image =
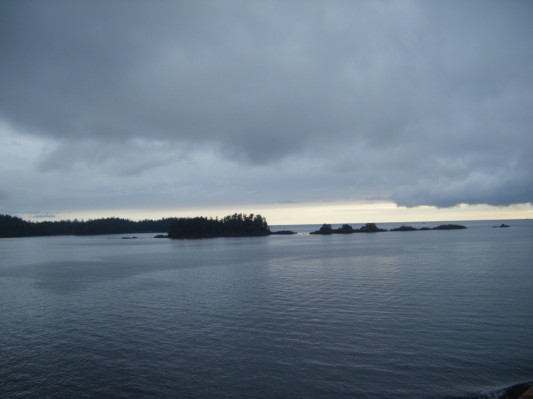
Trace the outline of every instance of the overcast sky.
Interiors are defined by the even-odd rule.
[[[513,205],[533,202],[533,2],[529,1],[163,1],[32,1],[4,0],[0,2],[0,214],[45,215],[121,209],[135,210],[234,209],[296,207],[300,204],[374,203],[447,208],[460,204]]]

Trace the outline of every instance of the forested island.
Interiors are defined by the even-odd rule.
[[[15,216],[5,215],[0,215],[0,238],[15,237],[26,237],[72,235],[96,235],[150,233],[168,233],[157,236],[161,237],[178,239],[193,238],[238,237],[266,236],[276,234],[294,234],[294,232],[286,231],[272,232],[269,227],[265,218],[260,215],[246,215],[237,213],[220,219],[203,217],[185,218],[165,218],[157,220],[148,220],[134,221],[127,219],[112,217],[84,221],[76,220],[47,221],[39,222],[27,221]]]
[[[201,217],[175,219],[171,225],[169,230],[168,237],[173,239],[200,238],[231,237],[252,237],[267,236],[272,234],[265,218],[260,215],[252,215],[235,214],[221,219]]]

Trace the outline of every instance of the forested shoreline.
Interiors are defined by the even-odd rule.
[[[72,235],[96,235],[119,234],[154,233],[168,233],[168,238],[201,238],[224,237],[253,236],[264,236],[272,234],[265,218],[260,215],[246,215],[237,213],[220,219],[203,217],[185,218],[164,218],[157,220],[149,220],[133,221],[128,219],[113,217],[88,220],[68,220],[35,222],[25,220],[19,217],[0,214],[0,238]]]
[[[7,215],[0,215],[0,237],[4,238],[11,237],[27,237],[46,236],[69,235],[90,235],[113,234],[123,234],[168,232],[171,225],[177,221],[177,218],[165,218],[157,220],[148,220],[134,221],[127,219],[114,217],[85,220],[70,220],[48,221],[37,222],[25,220],[19,217]]]

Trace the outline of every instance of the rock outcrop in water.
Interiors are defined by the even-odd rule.
[[[367,223],[359,229],[360,230],[355,232],[359,232],[370,233],[381,232],[386,232],[389,230],[379,228],[373,223]]]
[[[354,229],[352,226],[345,224],[340,227],[334,230],[330,224],[323,224],[319,230],[311,232],[310,234],[315,235],[320,235],[343,234],[366,233],[385,232],[389,230],[379,228],[373,223],[368,223],[358,229]]]
[[[466,227],[459,224],[442,224],[436,227],[422,227],[418,229],[416,227],[408,226],[403,225],[394,229],[390,229],[390,231],[419,231],[440,230],[461,230],[466,229]]]
[[[403,225],[400,227],[391,229],[390,231],[393,232],[397,232],[418,231],[441,230],[451,230],[466,229],[466,227],[461,225],[451,224],[447,224],[443,225],[440,225],[436,227],[431,228],[429,227],[423,227],[418,229],[414,227],[410,226]]]
[[[274,231],[269,234],[274,235],[293,235],[298,233],[293,231],[287,230],[280,230],[278,231]]]
[[[411,226],[402,225],[401,227],[391,229],[390,231],[394,232],[401,231],[399,232],[412,231],[416,231],[420,230]]]
[[[451,224],[447,224],[443,225],[440,225],[432,229],[433,230],[453,230],[462,229],[466,229],[466,227],[461,225]]]
[[[335,229],[329,224],[323,224],[319,230],[311,232],[308,234],[317,235],[345,234],[364,233],[386,232],[390,230],[379,228],[375,223],[367,223],[358,229],[354,229],[352,226],[345,224],[340,227]],[[397,228],[394,228],[389,231],[393,232],[421,231],[438,230],[451,230],[466,229],[465,226],[454,224],[444,224],[433,228],[427,227],[417,228],[410,226],[403,225]]]

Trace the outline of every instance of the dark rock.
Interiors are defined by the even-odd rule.
[[[167,235],[160,234],[155,236],[153,237],[155,238],[169,238],[169,236]]]
[[[373,223],[367,223],[359,229],[355,229],[351,226],[346,224],[343,225],[339,228],[333,229],[330,224],[325,224],[317,231],[311,232],[310,234],[322,235],[341,234],[366,233],[385,232],[389,230],[379,228]]]
[[[444,225],[440,225],[436,227],[433,228],[433,230],[451,230],[462,229],[466,229],[466,227],[461,225],[451,224],[446,224]]]
[[[334,232],[331,225],[329,224],[323,224],[319,230],[317,231],[312,232],[309,234],[324,235],[329,235],[334,233]]]
[[[504,399],[525,399],[530,398],[533,393],[529,391],[533,389],[533,382],[527,382],[525,383],[520,383],[509,387],[502,391],[498,397]]]
[[[276,231],[269,233],[272,235],[293,235],[298,233],[293,231],[287,230],[279,230],[281,231]]]
[[[345,224],[340,227],[340,228],[336,230],[336,233],[341,234],[352,234],[354,231],[353,227],[347,224]]]
[[[359,229],[359,232],[370,233],[381,232],[385,232],[389,230],[379,228],[373,223],[367,223]]]
[[[131,237],[122,237],[122,239],[136,239],[139,237],[133,236]]]
[[[396,228],[389,230],[394,232],[398,231],[402,232],[409,231],[418,231],[418,229],[411,226],[402,225],[401,227]]]
[[[492,226],[495,228],[506,228],[510,227],[510,226],[506,224],[502,224],[499,226]]]

